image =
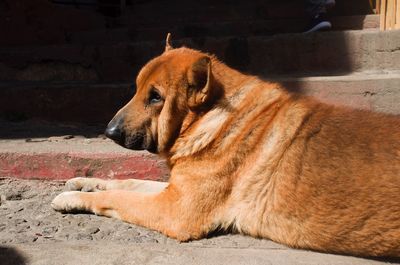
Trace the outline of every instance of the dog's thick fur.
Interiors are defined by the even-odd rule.
[[[367,256],[400,256],[400,121],[399,117],[327,105],[306,97],[290,94],[278,85],[233,70],[212,56],[187,48],[172,49],[167,43],[166,52],[152,60],[142,69],[137,78],[137,94],[115,117],[108,127],[120,130],[119,138],[113,140],[130,149],[147,149],[166,158],[171,168],[169,183],[133,180],[117,181],[79,178],[68,181],[67,185],[72,191],[62,193],[54,199],[52,206],[59,211],[85,211],[118,218],[131,223],[151,228],[182,241],[199,239],[216,229],[225,229],[257,237],[267,238],[294,247],[328,252]],[[83,192],[79,190],[92,190],[96,192]]]

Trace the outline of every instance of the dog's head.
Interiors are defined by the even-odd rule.
[[[105,135],[124,147],[135,150],[146,150],[155,153],[167,152],[179,135],[185,117],[190,113],[200,112],[210,106],[212,99],[215,99],[215,87],[211,70],[211,58],[207,55],[198,51],[185,48],[172,49],[168,36],[165,52],[145,65],[138,74],[136,82],[136,93],[130,102],[120,109],[108,125]]]

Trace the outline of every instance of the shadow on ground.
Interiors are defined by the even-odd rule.
[[[10,247],[2,246],[0,246],[0,263],[3,265],[23,265],[27,264],[27,261],[25,257],[15,249]]]
[[[53,136],[81,136],[89,138],[96,137],[103,134],[106,127],[106,124],[89,125],[81,123],[73,123],[51,122],[40,120],[11,121],[10,121],[0,118],[0,139],[18,139],[45,138]]]

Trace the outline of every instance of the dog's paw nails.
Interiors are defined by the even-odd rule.
[[[84,206],[82,200],[81,200],[79,195],[80,191],[67,191],[69,192],[64,192],[55,197],[51,203],[51,206],[54,210],[62,212],[68,212],[79,211],[84,210]]]

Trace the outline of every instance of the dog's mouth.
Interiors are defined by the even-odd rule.
[[[151,139],[151,137],[147,137],[147,135],[141,132],[130,135],[125,135],[118,140],[113,141],[125,148],[132,150],[146,150],[152,153],[157,153],[157,145],[154,140]]]
[[[125,148],[133,150],[146,150],[152,153],[157,153],[157,144],[151,135],[146,134],[146,130],[140,130],[130,131],[122,128],[119,124],[115,125],[111,123],[111,127],[110,124],[105,131],[105,135],[116,143]]]

